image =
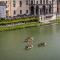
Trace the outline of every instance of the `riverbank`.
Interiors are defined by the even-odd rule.
[[[12,26],[7,27],[9,26],[6,27],[0,27],[0,31],[3,31],[12,30],[24,28],[36,26],[39,26],[40,24],[41,23],[33,22],[32,23],[28,23],[20,25]]]
[[[40,19],[37,17],[28,17],[26,18],[19,18],[11,20],[8,19],[4,20],[0,20],[0,25],[5,25],[9,24],[22,23],[27,23],[32,22],[36,22]]]
[[[25,18],[21,19],[13,20],[7,20],[0,22],[0,31],[5,31],[18,29],[30,27],[37,26],[45,25],[50,24],[56,23],[60,23],[60,19],[55,19],[57,20],[50,21],[50,23],[43,23],[39,22],[41,23],[38,22],[38,18],[34,17],[32,18],[28,19],[30,18],[25,19],[27,18],[23,19]]]
[[[26,18],[19,18],[12,20],[7,19],[5,20],[0,20],[0,31],[11,30],[23,28],[27,27],[34,26],[38,25],[38,22],[39,18],[37,17],[28,17]]]
[[[60,23],[60,17],[58,18],[55,19],[57,20],[53,20],[49,22],[51,23]]]
[[[44,23],[34,22],[30,22],[32,23],[27,23],[25,24],[12,26],[0,27],[0,31],[6,31],[19,29],[31,27],[37,26],[41,26],[51,24],[49,23]]]

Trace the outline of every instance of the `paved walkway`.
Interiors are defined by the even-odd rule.
[[[53,17],[46,19],[43,18],[41,21],[41,16],[39,21],[45,23],[50,23],[51,20],[55,20],[56,19],[56,15],[53,16]]]

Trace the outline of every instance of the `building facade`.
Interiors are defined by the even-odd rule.
[[[57,0],[57,13],[60,14],[60,0]]]
[[[36,16],[36,15],[46,15],[46,14],[53,14],[54,13],[55,14],[57,12],[57,0],[2,0],[2,1],[5,1],[6,4],[6,16],[10,16],[13,17],[13,16],[23,15],[23,14],[29,15],[30,14],[30,15],[35,15]],[[0,0],[1,1],[1,0]]]
[[[6,6],[4,5],[7,5],[3,2],[0,2],[0,18],[6,18]]]
[[[36,15],[42,15],[51,14],[55,14],[57,11],[57,0],[30,0],[30,10],[31,12],[29,13]]]

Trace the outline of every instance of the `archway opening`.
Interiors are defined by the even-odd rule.
[[[36,9],[36,15],[39,15],[39,6],[37,4]]]
[[[52,10],[51,5],[49,5],[49,13],[51,14],[52,13],[51,10],[51,8]]]
[[[46,8],[44,4],[42,9],[44,16],[46,13]]]
[[[31,6],[31,15],[34,15],[34,6]]]

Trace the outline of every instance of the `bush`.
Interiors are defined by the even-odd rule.
[[[38,17],[29,17],[25,18],[19,18],[15,20],[9,20],[1,19],[0,24],[0,25],[9,24],[17,23],[22,22],[23,23],[34,22],[38,22]],[[4,21],[3,22],[3,20],[4,20]]]
[[[5,18],[0,18],[0,22],[5,20]]]

